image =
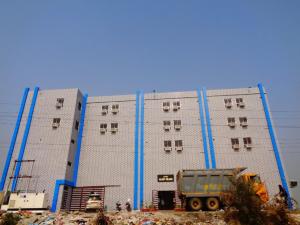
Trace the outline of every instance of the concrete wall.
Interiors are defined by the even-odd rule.
[[[113,209],[117,201],[125,202],[128,198],[133,199],[133,175],[134,171],[133,167],[134,159],[134,141],[135,119],[135,95],[130,95],[126,96],[98,97],[89,97],[87,102],[81,152],[77,186],[108,185],[121,185],[117,187],[106,188],[105,196],[105,205],[108,205],[109,209]],[[107,123],[107,131],[104,135],[100,133],[100,123]],[[119,112],[114,116],[111,110],[113,104],[119,104]],[[118,123],[118,130],[115,134],[111,133],[111,123]],[[102,115],[102,105],[109,105],[108,115]]]
[[[49,195],[51,203],[52,200],[54,184],[57,179],[65,179],[69,177],[73,166],[73,163],[70,168],[67,164],[68,160],[72,162],[74,147],[71,143],[71,137],[76,137],[76,132],[74,128],[74,122],[78,115],[77,102],[79,101],[81,95],[78,89],[67,89],[63,90],[40,90],[38,94],[26,146],[23,160],[35,160],[35,161],[32,173],[33,178],[30,179],[29,190],[39,192],[45,190]],[[12,171],[13,163],[18,157],[20,146],[22,140],[33,93],[30,92],[27,100],[26,105],[17,139],[9,174],[10,177]],[[30,175],[32,163],[23,162],[21,168],[19,175]],[[17,190],[26,190],[28,185],[29,179],[19,179],[17,187]],[[57,129],[52,129],[53,118],[61,118],[60,125]],[[56,106],[57,98],[64,98],[63,108],[57,110]]]
[[[262,179],[266,182],[271,195],[278,191],[278,184],[281,183],[269,134],[263,107],[261,101],[259,92],[257,88],[246,88],[243,89],[210,90],[207,92],[212,131],[214,141],[216,160],[216,166],[219,168],[248,167],[248,171],[254,172],[260,174]],[[249,151],[244,147],[243,138],[245,137],[251,137],[253,146]],[[240,149],[236,150],[232,149],[231,138],[238,138],[239,140]],[[235,117],[236,128],[229,128],[227,120],[228,117]],[[239,117],[247,117],[248,122],[248,126],[244,128],[240,126]],[[228,110],[225,106],[224,101],[225,98],[232,98],[232,108]],[[245,104],[244,108],[237,107],[236,98],[242,98]]]
[[[176,190],[176,173],[181,169],[192,169],[205,168],[205,164],[202,139],[200,118],[198,100],[196,91],[194,92],[158,93],[145,95],[145,181],[145,192],[144,203],[148,204],[152,202],[152,190]],[[160,174],[174,174],[174,182],[158,182],[156,176]],[[172,151],[169,153],[165,152],[164,147],[164,140],[172,140]],[[175,140],[183,140],[183,151],[178,153],[175,149]],[[171,130],[166,132],[163,128],[163,120],[171,120]],[[181,120],[182,128],[177,132],[174,128],[174,120]],[[163,110],[163,102],[170,102],[170,112],[164,112]],[[173,110],[173,101],[180,101],[180,109],[176,111]]]

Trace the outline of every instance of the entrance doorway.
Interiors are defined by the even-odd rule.
[[[158,191],[158,209],[161,210],[173,210],[175,207],[175,191]]]

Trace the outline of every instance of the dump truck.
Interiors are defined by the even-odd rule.
[[[213,211],[217,210],[221,208],[221,197],[223,193],[230,189],[232,184],[230,180],[233,176],[239,176],[239,179],[242,179],[246,182],[253,182],[253,186],[254,190],[258,196],[263,202],[267,202],[269,198],[265,184],[261,181],[259,175],[254,173],[244,173],[240,175],[246,168],[233,168],[231,169],[210,169],[188,170],[180,170],[177,174],[177,189],[179,197],[181,200],[184,207],[188,210],[197,211],[204,208]]]

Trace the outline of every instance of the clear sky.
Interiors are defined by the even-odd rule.
[[[299,104],[300,92],[300,0],[282,1],[255,0],[243,1],[237,0],[193,1],[159,0],[145,1],[66,1],[57,0],[39,1],[10,1],[0,1],[0,159],[4,160],[15,122],[24,87],[33,87],[37,85],[42,89],[67,88],[77,87],[91,95],[113,95],[134,93],[138,89],[148,92],[155,91],[193,90],[198,87],[205,86],[209,89],[222,88],[233,88],[253,86],[262,81],[268,91],[270,104],[279,140],[283,153],[283,157],[291,179],[300,180],[300,170],[299,166],[300,156],[300,108]],[[294,190],[300,201],[300,187]]]

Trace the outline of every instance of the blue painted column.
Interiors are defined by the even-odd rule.
[[[9,150],[8,151],[7,156],[0,183],[0,191],[3,191],[7,175],[10,164],[12,157],[16,141],[20,125],[22,117],[26,103],[27,98],[29,90],[29,88],[25,88],[22,99],[18,115],[15,127],[12,138],[10,144]]]
[[[140,91],[137,91],[136,94],[136,105],[135,120],[135,124],[134,143],[134,182],[133,187],[134,185],[133,196],[133,206],[134,210],[137,210],[138,208],[138,153],[139,141],[138,143],[139,137],[139,105]]]
[[[39,90],[39,87],[35,87],[33,94],[32,100],[29,112],[25,129],[21,145],[20,150],[18,157],[18,161],[16,165],[16,169],[14,175],[13,183],[11,189],[12,192],[15,191],[17,184],[17,178],[19,175],[19,174],[21,167],[21,162],[20,162],[23,158],[25,151],[27,140],[29,134],[32,118],[36,102]]]
[[[59,189],[61,185],[72,187],[75,187],[77,182],[79,166],[80,161],[80,157],[82,141],[83,132],[85,117],[86,108],[88,96],[86,93],[83,97],[82,102],[82,106],[81,110],[79,127],[78,131],[77,140],[77,146],[75,154],[74,163],[74,167],[73,172],[72,181],[66,180],[56,180],[55,185],[52,202],[51,208],[51,212],[55,212],[57,208],[57,205],[59,193]]]
[[[77,181],[78,173],[80,156],[81,150],[82,139],[84,124],[86,107],[87,103],[88,94],[85,94],[83,97],[82,103],[82,107],[81,111],[79,127],[77,141],[77,147],[75,155],[74,165],[73,174],[73,181],[75,187],[77,183]]]
[[[206,120],[208,136],[209,140],[210,151],[211,161],[211,168],[214,169],[216,168],[215,153],[214,145],[213,140],[211,127],[210,116],[208,103],[207,98],[206,89],[204,86],[202,90],[203,96],[204,104]]]
[[[268,127],[269,133],[271,140],[275,157],[277,164],[278,169],[282,184],[285,190],[286,190],[289,197],[289,207],[291,207],[290,193],[289,190],[285,175],[284,170],[280,156],[280,155],[276,139],[275,134],[272,123],[271,118],[270,112],[268,106],[264,91],[263,85],[260,83],[259,82],[258,87],[260,94],[263,107],[265,114]]]
[[[141,92],[141,121],[140,140],[140,208],[143,208],[144,200],[144,94],[145,93]]]
[[[208,169],[210,168],[209,159],[208,151],[207,147],[206,130],[204,116],[203,106],[201,93],[200,89],[197,89],[198,102],[199,106],[200,117],[201,129],[202,135],[203,145],[205,160],[205,168]]]

